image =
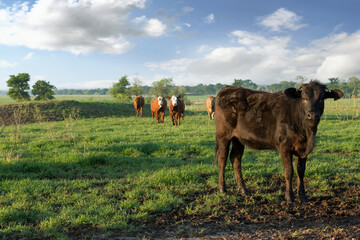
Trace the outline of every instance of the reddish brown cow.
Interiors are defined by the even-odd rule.
[[[156,98],[152,100],[151,105],[151,110],[153,119],[155,115],[157,122],[159,123],[164,123],[164,117],[167,104],[167,102],[165,99],[165,97],[162,97],[156,96]]]
[[[142,96],[138,96],[133,98],[134,100],[134,107],[136,111],[136,117],[140,116],[139,115],[139,113],[142,118],[142,112],[145,100],[144,99]]]
[[[184,114],[185,106],[184,102],[180,99],[178,98],[182,97],[180,95],[177,97],[173,95],[171,98],[168,96],[166,97],[170,100],[169,105],[169,109],[171,120],[172,118],[173,125],[180,125],[180,118],[181,116],[183,120],[184,118]]]
[[[215,111],[215,98],[213,96],[209,96],[206,101],[206,107],[209,117],[210,120],[213,120],[214,119]]]
[[[315,145],[315,137],[320,118],[324,110],[324,99],[331,98],[336,100],[342,97],[343,93],[337,89],[330,91],[323,85],[316,81],[311,81],[310,83],[301,85],[300,89],[288,88],[283,92],[271,93],[251,90],[240,87],[225,87],[218,93],[215,106],[216,146],[216,152],[218,160],[219,170],[219,189],[221,193],[226,191],[224,178],[230,143],[232,143],[232,148],[230,154],[230,158],[233,167],[238,190],[244,195],[248,194],[243,178],[241,168],[241,161],[244,151],[245,146],[255,149],[277,149],[282,159],[286,184],[286,190],[285,195],[287,202],[294,202],[294,196],[292,188],[293,169],[292,160],[294,154],[296,156],[297,176],[297,192],[301,201],[308,201],[305,192],[303,179],[305,171],[307,156],[313,149]]]

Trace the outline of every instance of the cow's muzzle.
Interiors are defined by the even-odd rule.
[[[320,115],[318,114],[313,112],[309,112],[308,114],[307,112],[307,119],[312,121],[319,122],[320,120]]]

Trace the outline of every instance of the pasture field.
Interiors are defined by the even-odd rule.
[[[333,107],[330,99],[326,103],[328,107],[318,128],[317,144],[308,161],[305,176],[305,186],[310,203],[286,204],[284,194],[285,184],[280,156],[276,151],[257,151],[246,148],[242,164],[244,177],[252,196],[242,197],[237,192],[231,164],[227,164],[226,175],[229,194],[220,194],[217,189],[218,172],[214,152],[215,141],[214,122],[208,120],[205,110],[188,108],[180,126],[173,127],[167,111],[164,124],[159,124],[151,117],[149,104],[145,104],[144,117],[136,119],[135,112],[119,117],[85,118],[69,114],[64,121],[52,122],[41,122],[25,125],[1,126],[0,135],[0,239],[114,239],[118,237],[153,238],[208,237],[223,236],[230,239],[249,238],[307,239],[360,238],[360,124],[357,105],[351,117],[343,118],[350,113],[341,101]]]

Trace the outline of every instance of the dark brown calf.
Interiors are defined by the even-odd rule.
[[[164,117],[167,104],[167,102],[165,99],[165,97],[162,97],[156,96],[155,99],[153,99],[151,103],[151,109],[153,119],[155,115],[157,122],[159,123],[164,123]]]
[[[184,114],[185,106],[184,102],[179,98],[181,97],[180,95],[177,97],[173,95],[171,98],[168,96],[166,97],[170,100],[169,105],[169,111],[171,119],[172,119],[173,125],[178,126],[176,125],[180,125],[180,118],[181,116],[183,120],[184,118]]]
[[[140,116],[139,115],[139,113],[142,118],[142,112],[145,100],[144,99],[142,96],[138,96],[133,98],[134,100],[134,107],[136,111],[136,117]]]
[[[330,91],[323,85],[314,80],[309,83],[302,85],[300,89],[291,88],[287,89],[283,92],[271,93],[255,91],[239,87],[225,87],[217,94],[215,109],[216,114],[215,118],[216,134],[216,152],[218,160],[219,170],[219,188],[220,192],[226,192],[225,180],[224,180],[226,160],[228,156],[230,143],[232,142],[232,148],[230,153],[230,157],[233,167],[238,189],[243,194],[247,196],[248,192],[245,186],[241,170],[241,161],[245,146],[255,149],[277,149],[281,156],[283,165],[286,184],[286,190],[285,197],[288,202],[294,202],[294,197],[292,186],[293,171],[292,160],[293,155],[296,155],[297,176],[297,192],[301,201],[308,201],[305,192],[303,180],[304,176],[307,156],[313,149],[315,145],[315,137],[320,118],[324,110],[324,99],[329,98],[336,100],[342,97],[343,93],[337,89]]]

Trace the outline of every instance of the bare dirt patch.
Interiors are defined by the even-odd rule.
[[[268,203],[264,200],[258,199],[257,204],[253,206],[247,206],[236,205],[226,206],[216,217],[205,214],[188,215],[185,208],[176,209],[169,213],[165,213],[155,216],[148,220],[144,227],[144,231],[137,235],[154,239],[162,239],[166,238],[175,239],[187,238],[208,239],[360,239],[360,209],[358,199],[360,195],[360,189],[352,186],[346,188],[342,187],[334,189],[335,196],[331,197],[310,197],[310,202],[306,203],[302,203],[298,202],[290,205],[285,202]]]

